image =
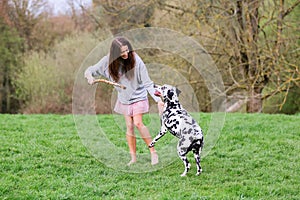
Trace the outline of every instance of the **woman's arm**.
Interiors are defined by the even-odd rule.
[[[154,95],[155,92],[154,85],[153,81],[151,80],[149,76],[148,71],[144,63],[141,59],[137,54],[135,54],[136,58],[136,60],[138,67],[139,70],[138,71],[140,79],[140,80],[143,84],[145,88],[146,88],[148,92],[154,100],[155,101],[157,102],[161,101],[161,98]]]
[[[104,56],[99,62],[94,65],[91,66],[86,69],[84,75],[85,78],[89,80],[87,81],[91,84],[95,79],[94,77],[100,76],[104,76],[105,78],[109,78],[108,66],[108,62],[109,56]]]

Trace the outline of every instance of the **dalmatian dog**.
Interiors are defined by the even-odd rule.
[[[173,135],[179,139],[177,147],[177,152],[184,164],[186,170],[180,175],[185,177],[190,168],[190,164],[187,158],[187,154],[192,150],[196,161],[197,169],[196,175],[201,175],[202,169],[200,163],[200,154],[203,148],[204,140],[202,130],[195,120],[194,120],[182,106],[179,101],[178,96],[180,92],[177,88],[169,85],[165,85],[161,86],[155,85],[155,95],[159,96],[163,99],[164,103],[164,107],[161,116],[161,127],[160,131],[156,137],[152,141],[149,146],[149,148],[154,147],[155,143],[163,136],[169,131]]]

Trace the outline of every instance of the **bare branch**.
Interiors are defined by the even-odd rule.
[[[300,0],[297,0],[294,4],[285,11],[285,13],[283,13],[283,18],[284,18],[288,15],[300,4]]]

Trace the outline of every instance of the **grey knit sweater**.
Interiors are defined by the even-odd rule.
[[[160,98],[154,95],[155,90],[153,86],[153,82],[150,78],[146,67],[144,63],[140,57],[134,52],[135,61],[134,76],[130,81],[126,78],[125,74],[122,74],[118,83],[127,87],[125,90],[117,87],[114,88],[118,91],[118,99],[121,103],[126,104],[131,104],[143,100],[147,99],[147,91],[151,95],[153,99],[157,102],[161,100]],[[109,62],[109,55],[105,55],[99,62],[94,65],[87,68],[85,72],[85,77],[91,76],[96,77],[102,76],[111,81],[113,81],[112,77],[109,74],[108,64]]]

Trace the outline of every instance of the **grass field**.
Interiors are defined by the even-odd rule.
[[[190,159],[192,166],[191,170],[186,177],[179,177],[183,170],[183,164],[178,158],[168,165],[149,172],[132,173],[125,170],[117,170],[113,167],[109,167],[92,155],[89,149],[83,145],[82,139],[78,134],[72,115],[0,115],[0,154],[1,158],[0,173],[0,199],[213,199],[300,199],[299,189],[300,181],[300,115],[291,116],[283,115],[249,114],[227,114],[222,132],[215,145],[202,161],[203,172],[202,176],[195,176],[196,171],[194,160]],[[121,122],[116,125],[116,118],[112,115],[99,115],[97,118],[108,139],[119,148],[127,151],[126,141]],[[162,157],[160,149],[174,138],[166,135],[157,144],[157,149]],[[210,118],[210,114],[201,114],[200,123],[205,132]],[[140,153],[147,153],[147,149],[139,137],[137,147]],[[152,130],[159,130],[158,126],[154,127],[145,118],[146,124],[151,125],[150,129],[153,136],[157,133]],[[112,155],[116,153],[108,150],[101,153]],[[151,168],[150,163],[144,166]],[[125,159],[129,161],[129,157]]]

